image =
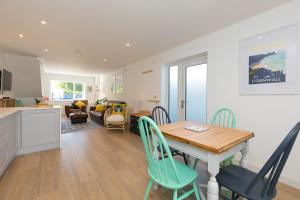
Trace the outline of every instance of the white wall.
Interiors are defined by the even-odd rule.
[[[124,80],[125,94],[119,97],[130,103],[134,100],[142,100],[144,103],[144,108],[151,108],[150,104],[145,101],[150,98],[161,93],[164,83],[160,82],[164,79],[161,69],[164,64],[190,56],[204,52],[208,52],[208,64],[207,103],[208,119],[210,119],[214,111],[221,107],[229,107],[236,113],[238,128],[246,129],[254,131],[256,136],[251,142],[248,159],[251,168],[256,169],[261,167],[295,123],[300,120],[300,95],[255,95],[243,96],[239,95],[239,40],[255,35],[292,24],[300,20],[300,1],[295,0],[290,3],[230,26],[206,36],[184,44],[178,47],[131,65],[125,67]],[[300,188],[300,173],[299,169],[300,165],[300,136],[296,143],[284,170],[281,181]],[[142,74],[141,72],[152,68],[154,71],[148,74]]]
[[[66,75],[60,74],[43,73],[42,76],[42,88],[43,96],[47,96],[49,97],[51,96],[50,91],[50,84],[51,80],[52,80],[73,81],[85,83],[86,99],[87,99],[89,103],[88,107],[94,104],[95,92],[95,87],[97,84],[96,80],[97,81],[95,77],[81,76]],[[69,105],[70,103],[70,101],[52,101],[51,103],[55,105],[59,105],[63,107],[62,108],[61,110],[63,114],[64,112],[64,105]],[[93,87],[93,91],[92,92],[88,92],[86,87],[88,86],[92,86]]]
[[[7,70],[12,73],[12,90],[9,92],[5,92],[3,96],[18,97],[36,97],[41,96],[42,92],[41,87],[40,64],[40,62],[34,57],[19,55],[7,53],[3,52],[2,55],[2,64],[0,68],[4,67]]]

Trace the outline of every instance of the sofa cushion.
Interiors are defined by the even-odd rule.
[[[79,108],[81,109],[84,105],[85,106],[87,105],[83,102],[79,100],[80,101],[78,101],[74,104]]]
[[[72,107],[70,108],[75,109],[79,109],[79,107],[73,102],[71,103]]]
[[[98,111],[102,112],[100,111],[105,111],[106,107],[106,105],[102,104],[97,104],[95,110],[95,111],[100,112]]]
[[[114,114],[110,115],[110,116],[106,118],[106,122],[111,122],[109,123],[114,122],[120,122],[124,121],[124,116],[121,114]]]

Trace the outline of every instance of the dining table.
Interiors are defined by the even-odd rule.
[[[207,186],[207,194],[206,196],[207,200],[219,200],[219,186],[216,177],[219,172],[221,162],[240,152],[241,154],[241,158],[239,162],[240,166],[247,168],[247,163],[246,159],[249,149],[249,140],[254,137],[254,133],[250,131],[233,128],[228,128],[188,121],[180,121],[176,122],[159,126],[159,127],[169,146],[178,150],[184,153],[207,163],[207,168],[210,177]],[[201,131],[189,130],[190,127],[205,129]]]

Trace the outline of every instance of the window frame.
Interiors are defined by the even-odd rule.
[[[60,80],[50,80],[50,101],[71,101],[75,100],[84,99],[86,98],[86,83],[84,82],[76,81]],[[54,88],[53,90],[52,85],[53,82],[64,83],[67,87],[67,83],[71,83],[73,84],[72,97],[73,98],[68,99],[60,98],[58,99],[52,97],[54,96],[53,93]],[[75,85],[77,84],[81,84],[82,86],[82,98],[75,98],[76,93],[74,92],[76,91],[75,88],[76,88]]]

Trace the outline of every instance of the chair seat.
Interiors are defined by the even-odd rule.
[[[274,198],[276,195],[276,190],[275,188],[274,193],[268,196],[267,195],[263,196],[260,195],[266,183],[265,179],[262,179],[258,181],[258,182],[248,194],[245,193],[245,191],[257,174],[249,170],[239,166],[233,165],[232,165],[225,167],[221,168],[219,173],[216,178],[220,185],[225,187],[242,196],[250,200],[266,200]]]
[[[175,176],[172,172],[172,170],[167,170],[167,175],[166,175],[162,173],[161,172],[159,176],[157,176],[148,169],[148,172],[151,178],[160,185],[166,188],[173,189],[179,189],[189,184],[195,180],[197,176],[197,172],[186,165],[182,163],[175,160],[174,161],[175,165],[179,175],[180,181],[180,185],[177,181],[177,180]],[[170,159],[165,159],[166,169],[171,169],[171,163]],[[160,169],[164,169],[164,165],[163,160],[160,160],[158,166],[159,164]],[[170,178],[165,178],[168,177]]]
[[[111,115],[106,118],[106,122],[112,123],[119,122],[123,122],[124,120],[124,116],[120,114],[113,114]]]

